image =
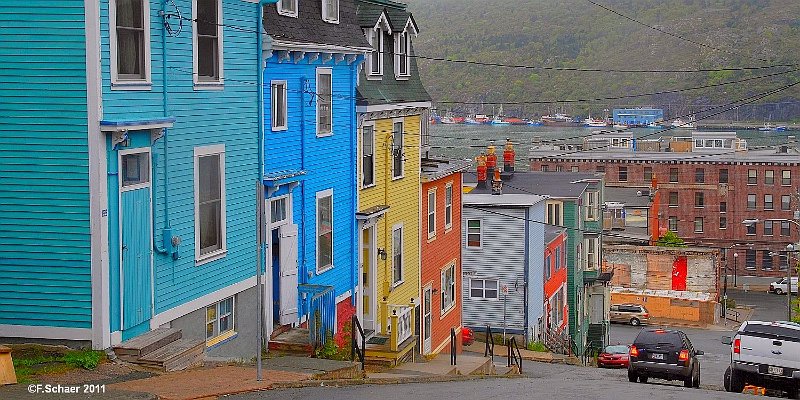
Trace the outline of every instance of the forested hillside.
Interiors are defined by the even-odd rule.
[[[559,111],[600,115],[603,109],[618,106],[652,105],[668,109],[668,115],[701,110],[710,104],[721,104],[776,88],[800,80],[800,73],[796,72],[735,84],[683,92],[587,103],[566,103],[557,101],[611,97],[711,85],[792,70],[788,67],[757,70],[665,73],[582,72],[550,71],[536,68],[520,69],[497,68],[427,60],[422,57],[431,57],[545,67],[572,67],[610,69],[713,69],[723,67],[747,67],[783,64],[800,64],[800,0],[595,0],[600,4],[652,26],[720,50],[699,46],[656,31],[596,6],[585,0],[407,0],[421,31],[415,42],[422,78],[436,101],[504,102],[508,114],[530,115]],[[800,117],[800,108],[794,100],[800,98],[800,85],[761,102],[790,102],[757,107],[742,107],[735,118],[766,119],[768,113],[775,121]],[[481,106],[439,103],[439,108],[464,112],[481,111]],[[518,105],[514,102],[554,101],[545,105]],[[483,111],[491,114],[493,106],[483,106]]]

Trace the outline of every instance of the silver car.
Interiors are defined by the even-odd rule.
[[[610,307],[610,318],[611,322],[628,323],[634,326],[638,326],[642,324],[646,324],[649,320],[649,313],[645,307],[637,304],[617,304]]]

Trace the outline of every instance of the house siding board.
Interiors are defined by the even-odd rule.
[[[391,158],[388,153],[391,147],[393,119],[389,118],[363,121],[363,123],[374,124],[375,136],[375,175],[376,185],[359,191],[359,210],[365,210],[375,206],[386,205],[390,207],[376,225],[377,240],[376,247],[385,249],[391,255],[392,227],[399,223],[403,223],[404,237],[404,282],[386,294],[382,289],[385,282],[391,282],[391,258],[378,262],[377,278],[379,298],[386,297],[389,304],[408,305],[411,299],[415,299],[415,303],[419,305],[420,287],[420,160],[420,115],[403,116],[404,126],[405,176],[400,179],[392,179]],[[378,309],[376,322],[385,318]],[[359,156],[359,182],[363,182],[360,170],[361,161]],[[361,148],[361,135],[359,134],[359,148]]]
[[[4,98],[0,131],[0,169],[3,173],[3,190],[0,194],[0,281],[0,324],[81,328],[91,328],[91,299],[87,113],[85,29],[84,3],[80,2],[11,1],[3,2],[0,14],[4,40],[0,44],[0,60],[4,72],[0,80],[0,97]]]
[[[174,127],[166,129],[166,136],[153,144],[137,144],[151,148],[154,161],[152,165],[152,189],[154,205],[153,228],[155,242],[162,243],[165,207],[169,207],[169,222],[175,235],[182,239],[179,260],[173,260],[171,256],[154,253],[154,277],[155,315],[253,276],[256,262],[255,241],[255,222],[256,184],[258,177],[258,89],[255,83],[259,74],[256,36],[247,30],[256,30],[258,13],[256,4],[240,1],[223,1],[223,24],[232,26],[223,28],[223,55],[224,85],[216,90],[195,90],[192,77],[192,23],[184,21],[183,34],[166,38],[166,51],[162,51],[162,28],[158,2],[150,1],[150,42],[152,73],[152,86],[150,90],[111,90],[108,1],[101,3],[101,64],[104,120],[143,120],[165,117],[175,117]],[[225,144],[225,172],[227,253],[223,258],[200,265],[195,265],[194,156],[194,147]],[[112,222],[109,229],[109,249],[119,246],[117,228]],[[187,15],[192,12],[191,0],[178,0],[175,5]],[[164,147],[169,155],[167,169],[169,188],[164,187]],[[116,153],[109,149],[109,168],[115,165]],[[111,199],[119,189],[113,181],[109,191]],[[118,278],[112,253],[112,281]],[[166,100],[162,96],[164,77],[167,77]],[[110,207],[109,216],[113,222],[119,215]],[[167,54],[166,70],[162,69],[163,54]],[[119,310],[112,310],[112,324],[115,315]]]
[[[278,56],[274,55],[268,59],[264,73],[265,123],[265,173],[292,170],[302,170],[306,173],[298,187],[293,190],[293,208],[294,222],[299,228],[298,259],[300,283],[304,283],[333,286],[338,296],[356,287],[357,241],[354,229],[354,216],[357,209],[353,191],[356,163],[355,156],[356,130],[354,114],[355,104],[352,94],[356,73],[360,60],[351,64],[317,61],[310,63],[279,62]],[[317,275],[316,270],[316,193],[328,189],[333,189],[333,206],[334,268]],[[332,69],[333,107],[333,135],[317,137],[316,92],[316,72],[319,67]],[[271,98],[271,88],[270,81],[282,80],[287,82],[287,130],[272,131]],[[280,196],[286,192],[280,192],[275,195]]]
[[[533,222],[534,221],[545,221],[546,202],[539,202],[531,207],[527,216],[528,232],[528,241],[529,249],[526,255],[528,267],[526,286],[529,290],[526,290],[527,296],[527,325],[529,334],[528,339],[529,341],[533,339],[532,335],[538,327],[539,320],[544,316],[544,295],[543,290],[538,289],[544,287],[544,260],[543,256],[545,252],[545,228],[544,224]]]
[[[569,319],[569,326],[570,334],[576,342],[581,343],[580,338],[582,339],[581,330],[578,325],[578,314],[583,312],[583,305],[578,302],[578,297],[583,288],[582,277],[582,273],[579,265],[578,254],[578,243],[583,243],[583,236],[582,232],[576,229],[571,229],[578,226],[579,215],[579,210],[574,200],[572,201],[566,201],[563,203],[564,215],[564,225],[569,228],[567,231],[567,299]]]
[[[482,249],[471,249],[466,247],[466,229],[462,226],[463,266],[464,281],[463,288],[463,325],[478,328],[482,328],[489,324],[493,329],[501,329],[504,325],[508,328],[523,330],[525,326],[525,301],[522,288],[525,276],[525,258],[526,232],[524,220],[526,216],[525,208],[491,207],[503,216],[466,205],[462,212],[462,225],[469,219],[478,219],[482,221]],[[476,299],[470,297],[470,277],[478,278],[498,279],[500,285],[509,285],[509,292],[505,306],[506,310],[505,319],[503,313],[503,295],[499,294],[498,300]],[[518,290],[514,291],[515,283]]]
[[[433,294],[432,303],[432,314],[431,347],[432,351],[449,342],[450,338],[450,329],[455,327],[457,332],[462,323],[461,318],[463,287],[461,268],[461,234],[462,230],[461,217],[461,173],[455,173],[431,182],[422,183],[422,209],[420,214],[422,223],[421,238],[421,256],[422,260],[421,281],[422,289],[429,285],[438,292]],[[443,316],[441,310],[441,294],[443,290],[441,279],[441,271],[451,263],[455,263],[455,274],[456,292],[454,308]],[[428,239],[428,206],[427,197],[430,189],[436,190],[436,213],[435,238]],[[450,229],[445,229],[445,191],[448,184],[452,184],[452,225]]]

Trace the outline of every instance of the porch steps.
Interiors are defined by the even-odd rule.
[[[301,328],[291,328],[293,329],[286,330],[276,335],[273,335],[268,344],[269,351],[288,355],[299,355],[308,356],[313,353],[313,347],[309,342],[309,330]]]
[[[205,351],[205,342],[199,339],[195,340],[183,339],[181,330],[170,328],[159,328],[113,347],[115,355],[124,361],[143,366],[168,371],[175,371],[202,365]]]

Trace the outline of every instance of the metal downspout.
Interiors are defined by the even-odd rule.
[[[302,274],[299,274],[299,281],[303,284],[307,284],[309,279],[307,270],[306,247],[306,228],[305,230],[306,211],[305,182],[301,182],[300,186],[301,204],[301,227],[300,231],[302,236],[303,249],[302,256]],[[301,77],[300,82],[301,86],[300,95],[300,102],[301,120],[300,129],[301,137],[300,160],[300,170],[305,171],[306,130],[305,119],[305,96],[306,86],[308,82],[308,78]]]
[[[169,207],[167,191],[169,186],[168,171],[168,140],[169,136],[167,128],[163,128],[163,161],[162,165],[163,173],[164,216],[163,220],[162,239],[162,243],[167,241],[163,236],[170,228]],[[164,118],[168,116],[167,84],[168,82],[166,55],[167,57],[166,42],[166,23],[161,23],[162,69],[162,110]],[[156,239],[155,218],[156,220],[156,202],[151,202],[153,221],[152,220],[153,232],[153,247],[156,252],[160,254],[168,254],[168,249],[159,247],[159,243]],[[166,16],[166,1],[161,1],[161,15]]]
[[[350,150],[353,169],[352,168],[351,182],[357,183],[351,186],[351,200],[353,204],[352,209],[354,216],[358,209],[358,195],[357,191],[358,183],[358,161],[356,152],[357,148],[358,127],[356,125],[356,119],[355,100],[356,96],[355,89],[355,71],[359,63],[354,62],[350,70],[351,95],[349,100],[351,105],[350,110],[350,127],[351,131],[350,138]],[[351,277],[351,305],[357,306],[357,301],[356,290],[359,289],[358,280],[358,273],[360,266],[358,261],[360,253],[358,249],[360,238],[356,218],[351,218],[351,229],[354,240],[355,246],[354,252],[351,256],[351,266],[352,270]]]
[[[525,344],[529,343],[530,339],[529,334],[529,325],[528,323],[529,319],[528,296],[527,289],[529,277],[529,269],[531,264],[529,251],[530,241],[529,233],[530,235],[530,208],[526,208],[524,217],[525,225],[525,236],[524,259],[525,266],[524,271],[523,293],[524,297],[523,299],[524,307],[524,334],[526,342]]]

